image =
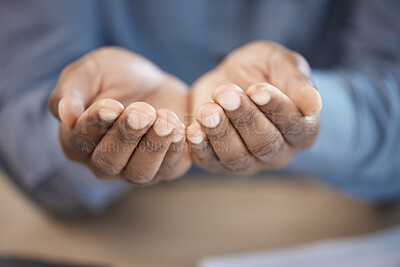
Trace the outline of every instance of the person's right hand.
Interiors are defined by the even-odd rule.
[[[191,159],[188,151],[184,149],[185,145],[185,127],[176,114],[182,117],[187,111],[187,86],[176,78],[163,72],[148,60],[138,55],[120,48],[108,47],[93,51],[67,66],[62,72],[55,88],[50,96],[48,103],[50,111],[60,120],[59,137],[62,148],[69,159],[83,163],[90,168],[97,177],[104,178],[122,178],[135,184],[148,185],[164,180],[171,180],[184,174],[191,167]]]

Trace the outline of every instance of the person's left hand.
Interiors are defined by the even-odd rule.
[[[315,142],[319,127],[319,117],[318,113],[322,106],[320,96],[312,84],[310,68],[303,57],[277,44],[269,42],[255,42],[238,49],[233,52],[216,68],[198,79],[192,87],[191,96],[192,110],[195,120],[187,129],[187,137],[194,162],[202,168],[212,172],[223,172],[242,175],[248,175],[264,170],[275,170],[284,168],[295,153],[309,147]]]

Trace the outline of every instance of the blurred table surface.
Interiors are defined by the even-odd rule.
[[[71,222],[58,221],[45,214],[19,192],[4,176],[0,173],[0,254],[38,258],[49,260],[96,264],[105,264],[111,266],[147,267],[160,266],[193,266],[202,257],[221,254],[259,250],[272,250],[334,238],[359,235],[385,228],[400,223],[400,207],[382,208],[350,198],[318,183],[305,179],[293,179],[278,177],[234,178],[201,174],[188,174],[192,177],[173,182],[136,190],[100,217]]]

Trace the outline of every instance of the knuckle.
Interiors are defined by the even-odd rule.
[[[272,105],[270,104],[263,107],[262,108],[264,114],[269,117],[274,116],[278,116],[284,110],[283,103],[277,102],[276,102]]]
[[[284,117],[283,117],[281,121],[277,121],[276,125],[280,125],[282,126],[280,130],[280,131],[285,137],[289,138],[301,135],[305,129],[304,128],[304,124],[301,115],[297,114],[292,114],[294,115],[288,115]]]
[[[231,157],[224,161],[224,165],[230,169],[232,170],[239,171],[243,171],[249,169],[253,162],[252,157],[246,154],[239,154],[241,155]]]
[[[155,141],[150,139],[148,139],[144,142],[146,150],[150,152],[157,153],[166,151],[168,149],[168,145],[166,143],[160,142]]]
[[[252,111],[248,112],[246,112],[240,116],[236,118],[231,119],[232,124],[237,128],[245,128],[251,126],[254,120],[254,112]]]
[[[102,173],[108,175],[113,176],[117,175],[122,172],[123,166],[116,166],[112,163],[110,161],[107,156],[103,153],[99,152],[94,152],[91,159],[92,163],[96,169],[97,170]]]
[[[276,156],[276,152],[283,146],[284,142],[283,138],[278,134],[275,134],[267,136],[262,145],[256,146],[252,149],[253,154],[258,158],[263,159],[269,159],[272,157]]]
[[[80,133],[76,133],[74,137],[74,144],[76,144],[76,147],[79,147],[80,153],[89,153],[95,149],[96,144],[88,135]]]
[[[109,129],[110,123],[110,122],[105,121],[101,118],[99,114],[91,114],[87,115],[85,123],[82,125],[82,129],[79,129],[83,132],[87,132],[89,129],[93,129],[99,132],[104,133]]]
[[[116,132],[116,136],[120,142],[121,141],[124,144],[136,144],[140,141],[140,137],[137,136],[131,133],[123,127],[118,127],[117,131]]]
[[[65,138],[60,138],[60,140],[61,146],[65,154],[69,159],[77,161],[85,160],[95,148],[96,146],[95,142],[88,137],[87,135],[83,134],[73,134],[72,136]]]
[[[206,129],[205,132],[206,135],[209,140],[218,141],[222,141],[226,139],[224,138],[229,138],[229,133],[230,135],[229,129],[226,127],[221,127],[221,128],[216,131],[217,130],[211,129]]]
[[[299,123],[288,123],[284,130],[281,131],[281,132],[286,138],[291,139],[298,138],[298,137],[303,135],[303,132],[304,130],[301,124]]]

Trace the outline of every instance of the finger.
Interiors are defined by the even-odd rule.
[[[250,154],[242,140],[220,106],[214,103],[205,103],[196,111],[195,116],[203,131],[206,135],[220,161],[228,168],[234,171],[243,172],[250,171],[254,163],[254,157]]]
[[[189,125],[186,132],[188,145],[192,153],[192,157],[196,165],[206,170],[214,173],[218,173],[224,171],[225,167],[220,161],[214,151],[209,141],[206,137],[197,121],[195,121],[190,125]]]
[[[48,102],[48,106],[53,115],[63,123],[72,128],[75,123],[92,99],[94,95],[96,95],[99,89],[100,83],[99,71],[97,70],[97,66],[89,56],[84,56],[84,57],[66,67],[62,72],[55,87],[50,96]]]
[[[318,129],[318,115],[308,116],[303,116],[294,103],[284,94],[277,88],[267,83],[259,83],[251,86],[246,90],[246,93],[250,98],[258,107],[279,130],[287,142],[293,146],[304,148],[310,146],[315,140]]]
[[[153,181],[156,183],[163,180],[170,181],[175,179],[181,176],[188,171],[191,165],[191,161],[190,156],[187,150],[185,150],[186,144],[186,140],[185,135],[186,129],[185,125],[181,122],[181,126],[175,135],[173,140],[165,156],[160,168]]]
[[[159,170],[160,167],[171,143],[174,139],[176,131],[180,128],[180,122],[176,114],[171,111],[164,109],[157,110],[157,119],[153,125],[143,137],[133,153],[123,173],[124,177],[130,182],[138,184],[146,184],[151,182]]]
[[[123,112],[124,108],[120,102],[112,99],[103,99],[98,101],[97,101],[88,108],[78,119],[73,129],[71,129],[64,124],[61,124],[60,131],[60,139],[66,155],[72,159],[79,161],[85,161],[90,158],[92,152],[103,136],[110,128],[118,117]]]
[[[111,128],[103,137],[92,153],[91,160],[94,167],[97,171],[108,176],[116,176],[124,169],[132,154],[142,137],[153,124],[157,116],[154,108],[149,104],[142,102],[135,102],[128,106],[120,116],[116,122]]]
[[[227,117],[240,135],[249,151],[259,159],[265,162],[269,162],[283,157],[288,149],[284,139],[279,131],[275,126],[258,108],[243,91],[241,88],[233,84],[226,84],[221,86],[220,86],[213,91],[212,98],[216,102],[223,108]]]

